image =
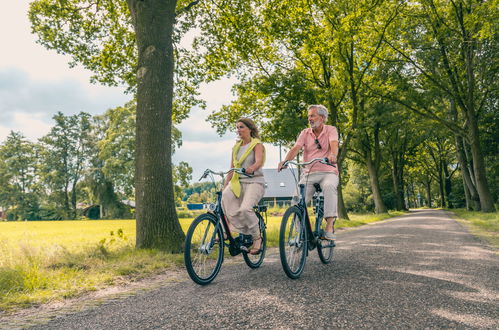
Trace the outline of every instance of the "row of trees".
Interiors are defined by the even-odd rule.
[[[28,141],[20,132],[12,132],[0,146],[0,207],[5,211],[8,218],[13,220],[60,219],[74,219],[81,216],[81,208],[98,204],[101,218],[115,218],[132,217],[130,209],[125,201],[134,200],[135,133],[135,102],[130,102],[124,106],[108,110],[104,115],[92,117],[84,112],[68,116],[58,112],[53,118],[55,122],[49,133],[35,142]],[[192,170],[187,163],[181,162],[173,168],[174,180],[177,202],[181,199],[182,188],[187,186],[191,176]],[[181,145],[181,133],[174,129],[172,150]]]
[[[463,178],[467,204],[470,208],[487,212],[495,210],[495,200],[489,182],[497,170],[496,164],[497,144],[487,144],[497,131],[497,10],[491,1],[428,0],[416,1],[292,1],[261,1],[231,0],[223,3],[207,1],[196,6],[202,19],[197,23],[202,33],[193,46],[202,54],[209,71],[209,79],[216,79],[228,73],[237,73],[241,81],[234,89],[238,99],[213,114],[210,119],[221,134],[238,117],[244,115],[259,119],[266,141],[288,145],[306,124],[304,109],[306,104],[323,103],[331,110],[331,123],[339,128],[341,135],[340,166],[348,158],[365,164],[377,213],[387,211],[380,187],[380,173],[383,162],[389,163],[396,209],[404,209],[404,194],[407,190],[407,165],[414,153],[422,167],[436,167],[436,177],[444,197],[453,170],[458,166]],[[432,176],[429,169],[419,171],[427,183]],[[346,218],[346,209],[340,198],[340,214]],[[343,179],[349,174],[342,167]],[[486,156],[490,163],[488,177]]]

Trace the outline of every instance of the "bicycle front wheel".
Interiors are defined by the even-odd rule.
[[[187,271],[193,281],[201,285],[205,285],[211,282],[216,277],[220,270],[222,265],[224,252],[222,235],[220,227],[216,227],[216,217],[208,213],[199,216],[192,222],[187,233],[185,242],[184,259]]]
[[[281,223],[279,245],[281,262],[283,269],[287,276],[293,279],[299,278],[303,271],[306,263],[307,248],[307,244],[304,219],[303,219],[301,210],[295,206],[291,206],[285,213]]]
[[[253,255],[243,251],[243,257],[247,265],[251,268],[258,268],[263,262],[265,256],[266,248],[266,229],[265,224],[261,215],[257,213],[257,216],[259,220],[260,236],[262,238],[261,247],[261,253],[257,255]]]
[[[327,264],[331,262],[333,255],[333,250],[335,245],[334,241],[327,240],[325,239],[321,239],[324,237],[325,233],[326,224],[327,222],[325,218],[321,218],[320,221],[318,228],[319,237],[317,247],[319,257],[322,263]]]

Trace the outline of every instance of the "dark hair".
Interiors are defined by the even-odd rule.
[[[241,122],[250,129],[250,134],[252,138],[259,138],[259,131],[256,125],[252,119],[243,117],[244,118],[239,118],[236,122],[236,123]]]

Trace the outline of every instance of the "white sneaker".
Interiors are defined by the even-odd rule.
[[[336,235],[332,232],[325,232],[324,238],[327,240],[333,241],[336,240]]]

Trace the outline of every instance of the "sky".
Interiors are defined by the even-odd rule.
[[[84,111],[94,115],[101,115],[108,109],[125,104],[132,97],[124,93],[125,87],[109,87],[90,83],[91,72],[81,67],[69,68],[70,57],[58,54],[36,43],[36,36],[31,34],[30,24],[26,14],[30,0],[17,0],[4,3],[0,12],[0,42],[3,46],[0,55],[0,144],[5,140],[10,131],[19,131],[30,140],[34,141],[48,133],[54,123],[52,117],[59,111],[67,115],[78,113]],[[207,110],[194,109],[189,117],[178,126],[183,135],[183,143],[173,156],[173,164],[185,160],[193,169],[193,181],[197,181],[206,167],[217,171],[227,169],[230,164],[231,148],[236,138],[235,130],[220,137],[206,120],[208,115],[233,99],[231,87],[235,80],[226,79],[201,86],[201,96],[207,103]],[[266,168],[275,168],[279,159],[279,153],[276,147],[265,144],[267,152]]]

